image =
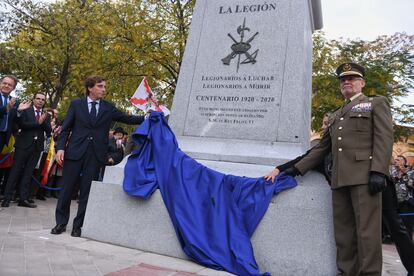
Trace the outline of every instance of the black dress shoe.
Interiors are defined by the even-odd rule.
[[[81,237],[81,229],[79,228],[74,228],[71,233],[71,236],[76,237]]]
[[[4,199],[1,204],[1,207],[9,207],[10,205],[10,200],[6,199]]]
[[[37,196],[36,194],[36,199],[44,201],[46,200],[45,196],[44,196],[40,194],[38,194]]]
[[[23,207],[31,208],[35,208],[38,206],[36,205],[31,203],[27,200],[22,200],[24,201],[19,201],[18,206]]]
[[[51,234],[53,234],[57,235],[62,233],[66,231],[66,224],[58,224],[51,230]]]
[[[30,199],[29,199],[26,201],[32,204],[36,203],[33,201],[35,200]]]

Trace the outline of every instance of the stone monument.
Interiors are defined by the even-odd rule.
[[[170,119],[170,124],[178,138],[181,148],[195,158],[269,165],[295,157],[309,147],[312,55],[312,44],[311,35],[313,30],[320,27],[320,10],[318,1],[223,1],[198,1],[194,14],[183,62],[173,104],[173,112]]]
[[[270,171],[272,167],[302,154],[309,148],[312,54],[312,32],[322,26],[320,0],[275,0],[269,1],[247,0],[197,0],[169,121],[182,150],[208,167],[229,174],[259,177]],[[336,271],[330,196],[329,187],[321,175],[312,172],[303,177],[297,177],[299,186],[275,197],[252,239],[256,259],[262,271],[268,271],[274,275],[335,275]],[[167,255],[184,258],[158,191],[147,201],[129,197],[122,192],[123,165],[108,168],[103,183],[93,182],[83,232],[86,237]]]

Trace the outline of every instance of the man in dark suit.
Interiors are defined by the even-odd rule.
[[[30,107],[30,102],[17,103],[15,98],[10,95],[12,91],[16,88],[18,81],[16,77],[12,75],[4,75],[0,80],[0,152],[4,146],[8,144],[10,137],[12,134],[14,126],[17,113],[18,110],[21,111]]]
[[[106,83],[104,78],[99,76],[92,76],[87,78],[85,82],[86,92],[86,97],[72,101],[63,123],[56,147],[57,151],[56,156],[56,161],[63,166],[63,174],[62,179],[63,185],[63,189],[60,194],[56,209],[56,221],[57,225],[51,230],[51,234],[60,234],[65,231],[69,218],[71,198],[72,193],[78,181],[80,182],[80,187],[79,204],[77,214],[73,222],[73,227],[71,235],[75,237],[80,237],[92,180],[98,175],[98,171],[100,167],[107,162],[108,138],[108,134],[112,121],[116,121],[128,124],[139,124],[144,121],[144,117],[128,115],[120,111],[111,103],[102,99],[106,92]]]
[[[15,191],[16,184],[20,182],[20,198],[18,206],[31,208],[35,208],[36,206],[28,201],[30,184],[32,175],[41,153],[44,149],[45,133],[47,137],[51,137],[51,130],[49,114],[43,110],[46,98],[44,93],[36,93],[33,98],[33,108],[29,108],[22,111],[17,120],[20,131],[16,136],[14,160],[6,186],[5,197],[2,203],[2,207],[8,207]]]
[[[380,192],[386,187],[386,179],[389,174],[388,166],[391,159],[393,140],[393,124],[388,101],[383,96],[367,97],[361,93],[365,83],[365,69],[360,65],[353,63],[346,63],[339,66],[336,71],[340,82],[340,89],[347,102],[343,107],[335,111],[329,118],[329,125],[320,142],[314,147],[299,161],[284,172],[290,175],[304,174],[322,162],[330,151],[332,155],[332,176],[331,180],[333,211],[334,233],[337,249],[337,259],[338,275],[381,275],[382,267],[382,254],[381,221],[382,209]],[[275,169],[265,177],[272,180],[279,170]]]

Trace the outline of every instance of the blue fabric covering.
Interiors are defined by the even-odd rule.
[[[196,262],[208,267],[220,270],[224,270],[239,275],[270,275],[267,273],[261,274],[254,257],[250,239],[261,219],[265,213],[274,194],[297,185],[293,177],[281,175],[277,178],[276,185],[261,178],[251,178],[228,175],[209,169],[188,156],[179,149],[175,136],[169,127],[162,113],[158,112],[152,112],[149,118],[138,128],[133,136],[135,142],[143,145],[140,149],[130,156],[125,167],[124,191],[130,195],[148,199],[155,190],[159,188],[181,245],[185,253]]]

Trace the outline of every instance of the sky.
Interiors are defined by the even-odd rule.
[[[352,39],[373,40],[380,35],[390,35],[396,32],[404,32],[410,35],[414,35],[414,0],[321,0],[322,8],[323,26],[322,30],[326,33],[327,37],[337,39],[341,37],[345,39],[349,38]],[[412,91],[408,97],[400,100],[401,104],[414,104],[414,91]]]

